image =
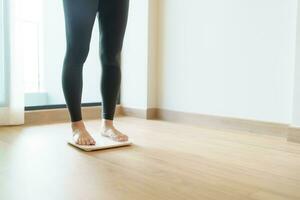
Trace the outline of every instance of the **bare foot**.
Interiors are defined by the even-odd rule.
[[[76,143],[76,144],[83,145],[95,145],[96,142],[95,141],[91,136],[85,127],[83,122],[81,119],[80,121],[72,122],[72,126],[73,138]]]
[[[114,127],[113,122],[113,120],[102,119],[102,125],[101,130],[100,132],[102,136],[108,137],[112,139],[112,140],[119,141],[126,141],[128,140],[128,136],[122,133]]]

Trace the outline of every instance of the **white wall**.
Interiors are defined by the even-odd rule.
[[[160,59],[159,70],[157,74],[159,78],[158,106],[162,108],[180,111],[267,121],[285,123],[290,123],[292,114],[294,57],[295,41],[297,0],[209,0],[160,0]]]
[[[122,69],[121,92],[121,104],[126,107],[138,108],[143,109],[147,108],[148,100],[148,30],[148,10],[149,6],[148,4],[148,0],[130,0],[129,14],[128,19],[124,41],[122,55]]]

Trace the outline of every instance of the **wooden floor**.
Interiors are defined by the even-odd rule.
[[[7,200],[100,200],[197,200],[300,200],[300,145],[287,142],[285,138],[281,137],[243,132],[213,130],[199,127],[155,120],[148,120],[130,117],[117,117],[115,123],[116,127],[128,135],[135,142],[132,146],[93,152],[83,152],[67,144],[65,139],[71,135],[70,125],[65,123],[34,126],[20,126],[0,128],[0,199]],[[86,121],[86,127],[95,135],[100,127],[100,120]]]

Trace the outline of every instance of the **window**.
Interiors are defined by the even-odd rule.
[[[24,78],[24,84],[25,93],[40,92],[42,89],[40,83],[40,69],[42,61],[41,58],[43,53],[40,47],[41,43],[42,32],[41,28],[42,20],[41,9],[42,11],[42,2],[44,1],[38,0],[26,0],[24,1],[20,1],[21,5],[21,11],[20,15],[17,19],[22,31],[19,33],[17,33],[17,37],[22,39],[18,41],[23,41],[23,43],[18,45],[23,45],[23,56]]]

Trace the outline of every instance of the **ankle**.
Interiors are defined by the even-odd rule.
[[[101,124],[102,128],[108,129],[106,128],[113,128],[114,127],[113,122],[113,120],[106,119],[102,119],[102,120]]]
[[[85,126],[82,120],[74,122],[73,123],[72,121],[71,126],[73,130],[77,129],[81,129],[79,130],[85,129]]]

